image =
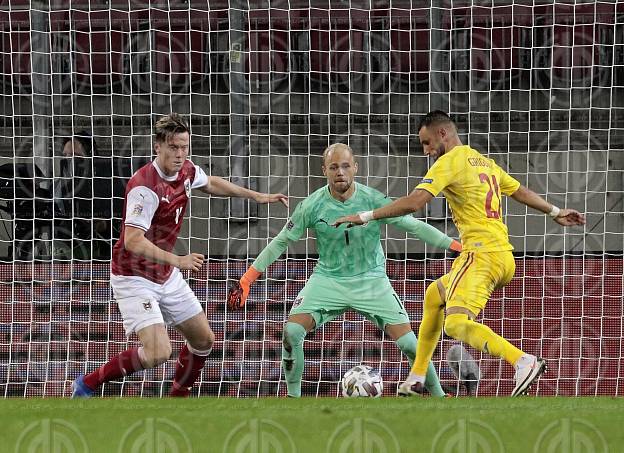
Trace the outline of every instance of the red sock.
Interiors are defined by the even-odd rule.
[[[191,353],[186,343],[181,350],[178,357],[173,385],[168,396],[177,397],[185,397],[189,396],[192,387],[204,366],[207,356],[201,356]]]
[[[84,377],[84,383],[90,388],[94,390],[103,383],[117,379],[140,370],[144,369],[139,358],[138,348],[131,348],[113,357],[105,364]]]

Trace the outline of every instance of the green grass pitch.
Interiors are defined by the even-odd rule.
[[[176,399],[7,399],[0,402],[1,433],[0,451],[21,452],[225,452],[229,453],[312,452],[372,453],[419,452],[576,452],[624,452],[624,399],[600,398],[527,397],[523,398],[467,398],[438,400],[430,398],[333,399],[327,398],[278,399],[274,398],[252,399],[205,398],[180,400]]]

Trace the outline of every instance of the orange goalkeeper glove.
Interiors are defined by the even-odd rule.
[[[453,240],[449,247],[449,249],[461,253],[462,249],[462,245],[459,241],[455,240]]]
[[[227,299],[228,309],[234,310],[243,309],[250,291],[250,285],[262,274],[251,265],[249,268],[239,281],[234,284],[228,291]]]

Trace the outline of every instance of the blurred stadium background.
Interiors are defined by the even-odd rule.
[[[623,391],[624,105],[624,1],[445,0],[319,0],[208,0],[132,1],[107,0],[0,1],[0,224],[0,396],[62,396],[77,373],[93,369],[128,346],[108,282],[110,247],[118,235],[124,185],[132,172],[151,159],[153,123],[161,115],[176,111],[189,116],[192,126],[191,159],[211,173],[263,191],[280,191],[291,196],[291,207],[324,183],[319,158],[326,145],[338,141],[350,143],[361,164],[358,179],[396,198],[409,192],[428,168],[415,130],[421,115],[434,108],[448,111],[458,122],[464,142],[489,155],[521,182],[558,205],[576,208],[588,215],[586,228],[563,230],[542,215],[509,202],[505,216],[517,257],[516,279],[503,291],[497,292],[482,316],[484,322],[524,349],[549,359],[550,370],[535,389],[539,395],[621,395]],[[202,252],[211,258],[202,271],[189,278],[218,337],[195,394],[238,396],[285,395],[285,384],[280,379],[281,327],[294,298],[314,267],[314,238],[297,243],[254,288],[245,313],[228,313],[224,305],[227,281],[239,277],[249,263],[286,222],[287,209],[199,196],[192,200],[177,252]],[[336,396],[341,375],[354,364],[365,363],[381,369],[389,396],[409,371],[394,345],[358,316],[349,314],[307,338],[304,394]],[[425,286],[450,268],[451,258],[389,228],[384,240],[389,274],[417,329]],[[103,386],[103,395],[158,396],[167,392],[175,364],[174,357],[165,366]],[[477,353],[482,370],[481,395],[509,395],[513,386],[511,367]],[[456,235],[443,199],[438,199],[418,216],[449,234]],[[453,343],[445,338],[433,358],[444,382],[456,385],[443,357]],[[64,159],[63,144],[76,134],[92,156]],[[172,332],[175,352],[182,339]]]

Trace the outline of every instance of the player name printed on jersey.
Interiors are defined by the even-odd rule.
[[[122,276],[139,276],[160,284],[165,283],[172,271],[172,266],[153,262],[126,250],[124,246],[125,231],[128,226],[143,229],[145,233],[145,238],[161,249],[171,251],[174,246],[181,228],[185,211],[192,189],[206,185],[208,180],[204,170],[187,160],[177,174],[170,176],[164,175],[154,162],[145,165],[134,174],[127,186],[121,236],[113,248],[112,265],[112,274]]]
[[[474,167],[478,167],[479,166],[491,168],[492,166],[492,161],[489,160],[485,158],[477,157],[469,157],[467,160],[470,165]]]
[[[418,185],[418,189],[425,190],[437,197],[440,192],[444,195],[451,209],[453,220],[460,234],[464,251],[480,251],[485,252],[513,250],[513,246],[509,242],[507,226],[503,222],[501,195],[511,196],[521,184],[508,174],[492,160],[482,155],[477,151],[466,145],[461,145],[453,148],[438,158]]]

